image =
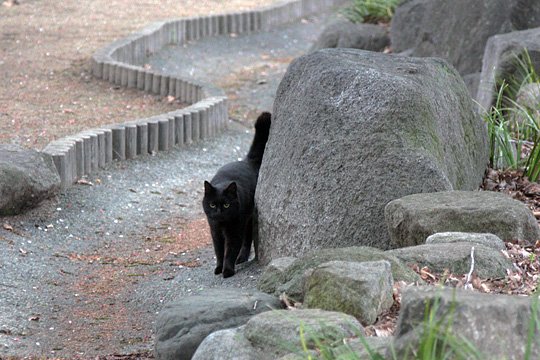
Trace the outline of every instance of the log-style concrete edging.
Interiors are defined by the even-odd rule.
[[[274,5],[250,11],[198,17],[192,17],[154,23],[137,32],[117,41],[98,51],[91,58],[92,73],[95,77],[123,87],[134,88],[162,96],[172,96],[184,103],[192,104],[186,108],[144,119],[89,130],[51,142],[41,151],[52,156],[64,187],[68,186],[82,177],[105,167],[113,161],[131,159],[137,156],[168,150],[175,146],[182,146],[213,137],[225,129],[228,117],[227,100],[223,90],[212,85],[145,68],[134,64],[143,64],[146,58],[169,44],[181,45],[206,37],[236,33],[237,34],[269,30],[276,26],[290,22],[302,17],[321,12],[348,0],[287,0]]]

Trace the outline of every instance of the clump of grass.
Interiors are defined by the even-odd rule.
[[[394,14],[395,9],[402,0],[352,0],[352,4],[341,11],[342,13],[349,21],[356,23],[380,23],[378,22],[386,23],[390,22]]]
[[[484,359],[476,348],[462,336],[457,336],[452,333],[452,326],[455,310],[455,301],[451,302],[449,310],[441,316],[440,314],[440,298],[437,297],[433,302],[427,301],[425,305],[423,322],[421,326],[422,329],[417,346],[408,348],[406,353],[404,359],[415,359],[428,360],[451,359],[459,360],[472,359]],[[393,359],[398,359],[394,353]]]
[[[537,73],[534,65],[527,51],[520,56],[516,57],[515,65],[516,71],[507,79],[501,80],[499,85],[495,103],[489,110],[485,111],[484,118],[487,124],[490,143],[490,167],[495,168],[506,168],[516,170],[523,170],[525,176],[531,181],[537,181],[540,176],[540,129],[539,108],[529,108],[517,103],[516,98],[521,88],[526,85],[536,83],[540,86],[540,77]],[[527,152],[523,152],[524,147],[527,148]]]
[[[422,329],[418,335],[418,341],[405,350],[405,354],[397,354],[392,345],[387,353],[381,353],[371,348],[362,334],[356,334],[367,353],[367,357],[362,357],[352,348],[341,340],[348,336],[343,335],[339,336],[335,334],[329,336],[323,332],[318,332],[300,325],[300,336],[301,350],[297,353],[299,357],[309,360],[321,359],[326,360],[382,360],[386,359],[399,360],[459,360],[488,359],[485,355],[479,352],[473,344],[462,336],[453,334],[452,328],[456,310],[456,303],[453,299],[448,308],[443,314],[439,296],[432,301],[425,301],[424,316],[422,323],[416,328]],[[531,308],[531,315],[529,321],[525,349],[524,360],[532,360],[537,358],[533,348],[540,332],[540,286],[532,295]]]
[[[448,310],[442,314],[440,298],[436,297],[434,301],[426,301],[423,321],[418,327],[418,341],[412,342],[410,346],[397,354],[395,349],[391,347],[388,353],[382,353],[371,347],[362,334],[356,334],[365,351],[362,358],[352,347],[342,341],[340,347],[334,339],[326,339],[324,335],[310,333],[310,337],[306,336],[306,329],[301,326],[300,331],[300,342],[302,346],[302,354],[305,359],[342,360],[358,360],[362,359],[377,360],[389,359],[398,360],[431,360],[452,359],[456,360],[485,359],[475,347],[463,337],[454,335],[452,331],[452,323],[456,307],[455,300],[451,303]],[[317,354],[317,358],[312,355],[313,349]],[[309,338],[311,346],[308,346],[307,338]]]
[[[414,345],[405,349],[405,354],[397,354],[393,346],[389,350],[390,354],[383,354],[371,348],[362,334],[356,334],[368,356],[360,358],[359,354],[347,344],[337,347],[335,341],[330,341],[323,335],[310,333],[311,347],[307,346],[306,331],[301,325],[300,332],[300,340],[304,359],[312,360],[316,358],[310,354],[310,349],[315,350],[318,355],[316,359],[331,360],[358,360],[362,359],[381,360],[389,358],[395,360],[435,360],[450,359],[457,360],[484,359],[477,349],[468,341],[461,336],[457,336],[452,333],[452,322],[455,310],[455,302],[451,303],[448,311],[441,316],[440,298],[436,298],[433,302],[427,301],[425,305],[424,318],[419,327],[421,329],[418,340]]]

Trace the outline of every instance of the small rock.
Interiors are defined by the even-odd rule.
[[[255,349],[242,333],[245,326],[242,326],[237,328],[221,330],[214,332],[206,337],[197,349],[191,360],[272,360],[272,358],[261,352]]]
[[[437,233],[429,236],[426,240],[426,244],[454,243],[457,242],[466,242],[476,244],[480,244],[492,248],[496,250],[505,250],[506,248],[505,243],[497,236],[493,234],[487,233],[476,233],[454,232],[445,232],[441,233]]]
[[[268,293],[274,293],[279,285],[281,285],[285,281],[285,277],[286,269],[297,259],[294,257],[282,257],[284,258],[273,259],[266,267],[258,282],[257,288],[262,291]]]
[[[284,310],[273,311],[260,314],[250,319],[245,327],[244,335],[254,347],[266,354],[277,358],[292,352],[302,350],[301,335],[302,330],[305,344],[308,349],[314,349],[317,340],[324,336],[327,341],[340,342],[345,338],[356,336],[365,335],[362,325],[352,316],[337,312],[333,312],[314,309],[305,309],[292,311]]]
[[[469,272],[471,267],[471,249],[474,245],[475,272],[482,278],[500,278],[506,276],[506,269],[512,268],[512,262],[499,251],[479,244],[473,244],[465,242],[427,244],[396,249],[386,251],[408,264],[417,264],[421,267],[427,266],[432,271],[440,273],[447,269],[454,274],[465,274]]]
[[[342,312],[353,316],[365,325],[372,325],[376,320],[378,315],[392,306],[393,302],[393,295],[392,291],[393,281],[390,262],[382,261],[365,262],[361,263],[340,261],[333,261],[322,264],[315,268],[307,280],[303,306],[310,308],[317,308],[325,310]]]

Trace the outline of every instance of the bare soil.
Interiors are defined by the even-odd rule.
[[[26,147],[41,149],[51,140],[89,128],[104,124],[117,123],[171,111],[183,105],[177,102],[131,90],[116,87],[106,82],[92,79],[89,72],[89,57],[98,49],[152,22],[165,19],[251,9],[275,2],[277,0],[202,0],[96,0],[88,1],[66,0],[59,1],[41,0],[0,1],[0,93],[0,142],[21,144]]]

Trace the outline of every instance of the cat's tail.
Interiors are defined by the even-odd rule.
[[[259,167],[261,164],[267,140],[269,136],[271,121],[271,114],[268,112],[262,112],[257,119],[255,123],[255,135],[252,144],[248,153],[246,159],[247,160],[255,164]]]

